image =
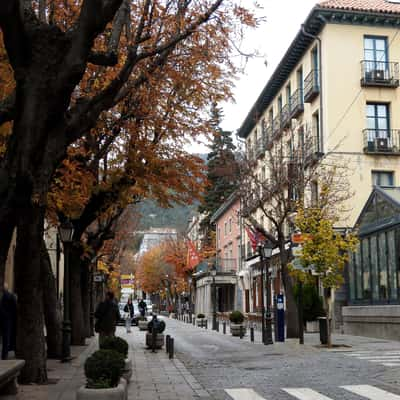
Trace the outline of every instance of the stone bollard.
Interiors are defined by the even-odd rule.
[[[208,321],[206,318],[205,323],[205,329],[208,329]]]
[[[166,353],[169,353],[170,337],[170,335],[166,335]]]
[[[250,338],[251,342],[254,342],[254,328],[252,325],[250,328]]]
[[[171,337],[170,339],[169,350],[169,359],[173,359],[174,357],[174,338]]]
[[[226,321],[223,321],[223,334],[226,334]]]
[[[244,326],[240,325],[240,339],[243,339],[243,327]]]
[[[216,331],[219,332],[219,322],[217,319],[216,324]]]
[[[195,326],[196,319],[194,316],[192,319],[193,326]]]

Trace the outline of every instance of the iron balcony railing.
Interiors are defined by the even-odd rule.
[[[256,157],[259,158],[263,157],[265,153],[266,147],[265,145],[266,143],[264,138],[259,138],[256,143]]]
[[[398,87],[399,85],[399,63],[395,62],[372,61],[364,60],[361,63],[361,86],[375,86]]]
[[[319,138],[316,132],[314,132],[314,134],[307,137],[303,146],[303,154],[304,164],[307,165],[313,164],[321,158],[323,154],[321,148],[321,146]]]
[[[304,81],[304,102],[310,102],[314,100],[314,98],[318,96],[320,91],[320,83],[319,70],[317,69],[313,69],[307,76]]]
[[[233,258],[223,258],[217,257],[216,262],[217,268],[217,272],[224,273],[235,273],[237,270],[237,260]]]
[[[364,152],[370,154],[384,154],[388,155],[393,154],[397,155],[400,154],[400,130],[382,129],[366,129],[363,131],[364,143]]]
[[[274,137],[275,137],[279,135],[281,131],[281,115],[278,115],[273,119],[272,124],[272,133]]]
[[[281,125],[282,129],[284,129],[288,127],[290,125],[291,119],[290,105],[288,104],[287,104],[282,108],[281,113]]]
[[[290,103],[291,107],[290,106],[291,114],[291,118],[297,118],[300,114],[304,112],[303,91],[302,89],[297,89],[293,94],[290,99]]]

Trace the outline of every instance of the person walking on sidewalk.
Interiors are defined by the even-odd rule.
[[[95,331],[99,333],[99,340],[100,344],[105,337],[109,337],[115,335],[116,326],[120,316],[118,305],[114,301],[114,292],[106,292],[106,299],[97,306],[95,313],[96,322],[95,325]]]
[[[8,351],[15,351],[16,333],[16,325],[17,307],[17,303],[15,295],[8,290],[8,285],[4,283],[4,292],[0,302],[0,316],[2,336],[2,351],[1,358],[5,361],[8,357]]]
[[[147,309],[147,305],[146,303],[142,298],[138,304],[139,311],[142,317],[144,317],[146,313]]]
[[[131,324],[132,320],[134,317],[134,307],[130,298],[129,298],[127,303],[124,308],[124,312],[127,313],[126,318],[126,329],[127,333],[130,333],[131,331]]]

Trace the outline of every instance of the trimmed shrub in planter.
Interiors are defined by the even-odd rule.
[[[197,318],[200,319],[206,318],[205,317],[205,315],[201,313],[199,313],[198,315],[197,313]]]
[[[127,358],[128,354],[129,346],[127,342],[128,341],[126,341],[120,337],[115,336],[113,337],[107,337],[102,340],[102,342],[100,346],[100,349],[107,350],[112,350],[116,351],[124,356],[124,358]]]
[[[165,322],[162,320],[157,320],[158,324],[157,327],[157,333],[160,334],[165,331],[166,326]],[[152,333],[153,324],[153,320],[151,320],[147,325],[149,334],[150,333]]]
[[[246,328],[244,324],[243,325],[244,320],[244,316],[241,312],[236,310],[232,312],[229,316],[230,322],[231,322],[230,327],[230,331],[233,337],[234,336],[240,336],[242,333],[243,337],[246,333]]]
[[[84,366],[85,374],[87,381],[87,388],[95,389],[116,387],[119,383],[121,377],[125,366],[124,356],[121,354],[113,350],[98,350],[87,359]]]

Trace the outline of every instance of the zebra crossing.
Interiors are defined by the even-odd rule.
[[[400,395],[389,392],[371,385],[347,385],[338,387],[338,394],[334,397],[329,397],[320,392],[310,388],[282,388],[281,390],[289,395],[288,400],[337,400],[342,399],[345,392],[349,392],[356,395],[360,400],[364,399],[371,400],[400,400]],[[252,389],[244,388],[236,389],[225,389],[225,392],[234,400],[274,400],[274,398],[270,396],[268,398],[264,398]],[[281,395],[278,399],[282,399]]]
[[[360,360],[363,360],[382,365],[386,367],[400,367],[400,350],[396,349],[397,350],[384,350],[370,351],[364,350],[366,351],[360,351],[348,352],[344,353],[346,356],[356,358]]]

